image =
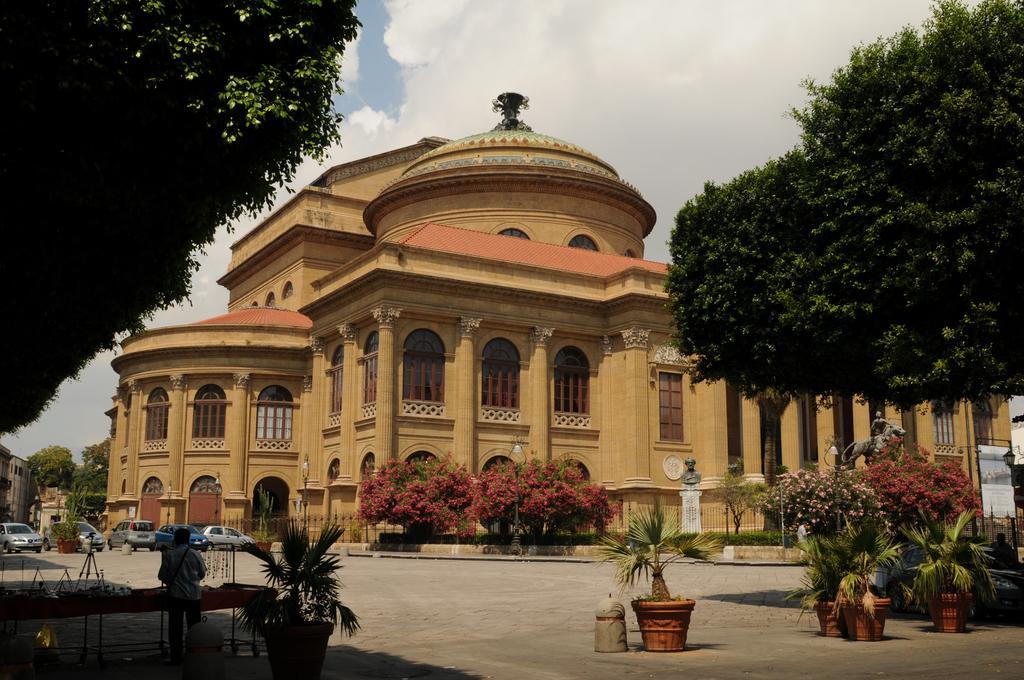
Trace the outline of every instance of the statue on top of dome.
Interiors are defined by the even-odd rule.
[[[519,120],[519,112],[529,108],[529,97],[513,92],[505,92],[497,96],[493,103],[493,111],[502,114],[502,120],[493,130],[511,130],[532,131],[531,127]]]

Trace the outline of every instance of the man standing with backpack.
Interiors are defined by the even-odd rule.
[[[183,638],[182,625],[184,617],[189,628],[200,622],[201,581],[206,575],[205,563],[200,554],[189,546],[190,531],[185,528],[177,528],[174,534],[174,547],[163,551],[158,577],[167,588],[167,607],[169,618],[170,664],[175,665],[181,664],[183,652]]]

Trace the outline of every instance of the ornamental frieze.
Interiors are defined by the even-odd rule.
[[[677,347],[670,343],[666,343],[659,346],[654,355],[654,362],[660,364],[682,366],[687,366],[689,363],[686,357],[681,354]]]

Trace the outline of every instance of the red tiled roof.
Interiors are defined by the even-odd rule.
[[[662,263],[576,248],[481,232],[434,223],[428,223],[403,238],[401,242],[409,245],[443,252],[467,255],[605,277],[636,267],[659,273],[667,272],[667,266]]]
[[[196,322],[194,325],[212,324],[221,325],[249,325],[286,326],[307,329],[312,328],[312,321],[306,316],[298,312],[265,307],[250,307]]]

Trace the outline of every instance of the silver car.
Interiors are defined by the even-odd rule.
[[[239,547],[245,544],[254,542],[254,539],[230,527],[213,525],[203,528],[203,533],[208,539],[214,548],[225,548],[229,546]]]
[[[91,543],[92,551],[101,552],[104,548],[104,540],[102,532],[97,529],[88,523],[83,521],[78,521],[77,526],[79,533],[79,540],[80,550],[87,540]]]
[[[136,549],[148,548],[152,552],[156,546],[155,527],[152,521],[144,520],[123,520],[114,527],[107,542],[108,547],[112,550],[127,543]]]
[[[43,549],[43,538],[26,524],[16,523],[0,523],[0,549],[8,553],[18,551],[33,550],[38,553]]]

